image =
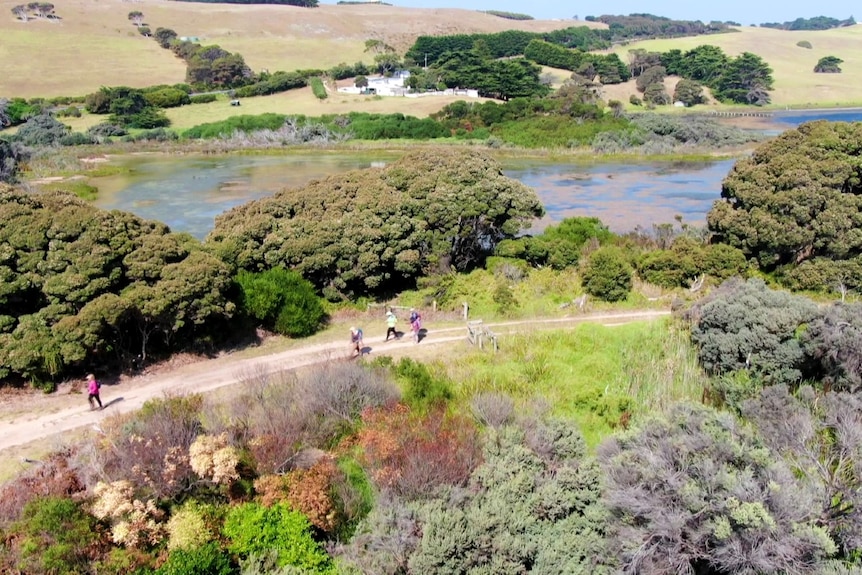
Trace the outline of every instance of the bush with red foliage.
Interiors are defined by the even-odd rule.
[[[409,499],[420,499],[433,496],[438,493],[441,487],[465,485],[474,469],[481,463],[481,457],[478,433],[473,422],[465,417],[447,414],[442,410],[434,410],[423,416],[417,416],[402,404],[393,404],[386,407],[368,410],[363,413],[363,429],[358,433],[357,444],[362,450],[359,459],[377,486]]]
[[[41,461],[32,463],[33,467],[18,476],[0,488],[0,525],[7,524],[19,518],[21,512],[27,503],[37,498],[43,498],[51,496],[64,497],[71,497],[85,490],[85,486],[76,471],[69,466],[70,451],[52,453]]]

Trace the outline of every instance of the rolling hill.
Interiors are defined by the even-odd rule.
[[[471,10],[406,8],[382,5],[325,5],[312,9],[280,5],[248,5],[181,2],[166,0],[125,1],[117,0],[65,0],[55,6],[59,20],[32,19],[25,23],[16,19],[11,10],[22,0],[1,0],[0,5],[0,59],[5,67],[0,79],[0,96],[41,97],[86,95],[102,86],[125,85],[135,87],[185,81],[185,63],[151,39],[141,36],[128,18],[130,11],[141,11],[148,26],[174,29],[180,36],[198,37],[203,44],[217,44],[227,50],[241,54],[252,70],[287,71],[304,68],[329,68],[339,63],[372,62],[372,55],[363,52],[365,40],[380,39],[403,52],[422,34],[488,33],[514,29],[537,32],[556,30],[574,25],[606,26],[602,24],[571,20],[539,21],[514,21]]]

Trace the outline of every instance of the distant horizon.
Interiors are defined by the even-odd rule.
[[[497,10],[529,15],[539,20],[570,20],[577,16],[578,20],[583,20],[588,16],[615,15],[626,15],[634,13],[646,13],[678,20],[699,20],[705,23],[712,21],[733,21],[745,26],[776,22],[782,23],[804,18],[823,16],[843,20],[855,15],[849,2],[842,0],[823,0],[815,4],[798,0],[787,0],[778,6],[770,6],[754,4],[740,0],[727,0],[721,3],[680,3],[676,0],[653,0],[649,2],[630,0],[604,0],[600,2],[586,2],[573,6],[558,2],[546,2],[529,4],[507,0],[383,0],[393,6],[413,8],[455,8],[480,11]],[[321,0],[321,4],[337,4],[337,0]]]

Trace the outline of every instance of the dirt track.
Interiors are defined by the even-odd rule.
[[[83,394],[69,395],[65,406],[52,413],[23,413],[6,417],[0,423],[0,452],[35,441],[49,438],[88,426],[97,426],[100,420],[110,415],[139,409],[147,400],[168,393],[203,393],[240,382],[245,375],[261,371],[272,372],[297,368],[346,357],[349,351],[346,342],[338,341],[297,348],[264,356],[240,359],[230,356],[193,363],[166,373],[137,377],[121,384],[102,387],[102,400],[106,407],[103,411],[90,411]],[[488,324],[496,332],[503,334],[529,330],[565,327],[587,322],[615,325],[638,321],[653,320],[668,316],[671,312],[662,310],[644,310],[610,314],[590,314],[563,318]],[[383,337],[366,338],[365,343],[372,354],[411,355],[432,346],[453,345],[465,345],[465,327],[438,329],[431,327],[424,341],[418,346],[407,338],[400,341],[383,343]]]

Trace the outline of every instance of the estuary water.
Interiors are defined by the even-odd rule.
[[[112,159],[128,169],[130,173],[98,179],[94,183],[100,189],[96,205],[102,208],[129,211],[143,218],[163,221],[174,231],[187,232],[202,239],[212,230],[216,216],[240,204],[272,194],[281,189],[301,187],[312,180],[357,169],[383,165],[396,159],[398,154],[382,152],[362,153],[311,151],[303,153],[280,154],[201,156],[136,155]],[[677,215],[690,225],[704,225],[707,211],[720,196],[721,183],[736,160],[721,160],[697,163],[683,162],[597,162],[591,163],[526,159],[508,159],[502,161],[505,174],[534,188],[545,206],[547,215],[533,225],[534,232],[570,216],[596,216],[614,231],[622,233],[641,227],[649,229],[655,224],[672,223]],[[833,121],[862,121],[862,109],[818,111],[778,111],[770,118],[771,132],[780,133],[775,127],[793,128],[803,122],[821,119]]]
[[[396,159],[397,155],[374,155],[335,154],[295,155],[163,156],[117,158],[113,161],[129,168],[130,174],[100,178],[93,183],[100,189],[95,205],[102,208],[129,211],[143,218],[163,221],[174,231],[184,231],[202,239],[213,227],[216,216],[240,204],[272,194],[281,189],[300,187],[313,180],[355,169],[383,165]],[[531,227],[536,231],[570,216],[597,216],[614,231],[625,232],[640,226],[649,228],[654,224],[673,222],[675,215],[683,216],[684,221],[695,225],[704,223],[706,213],[719,195],[721,181],[733,165],[733,160],[698,163],[648,162],[634,164],[618,163],[572,163],[521,159],[503,161],[504,173],[534,188],[546,208],[547,215]]]

